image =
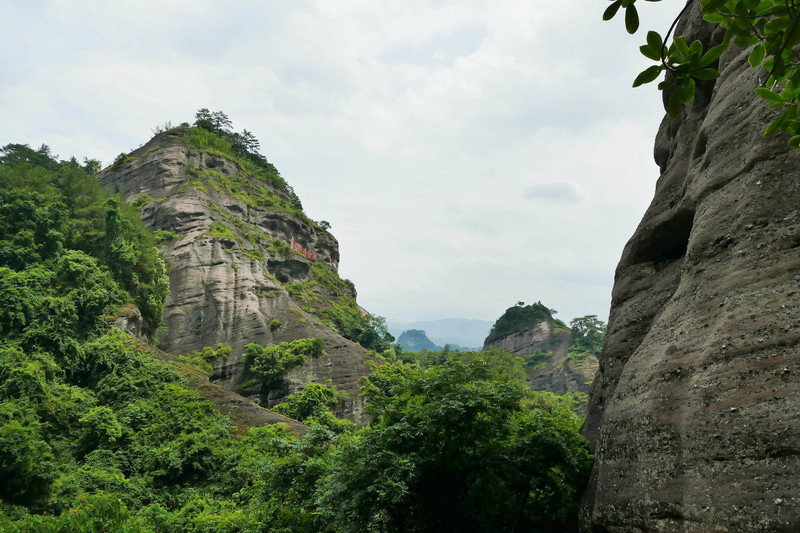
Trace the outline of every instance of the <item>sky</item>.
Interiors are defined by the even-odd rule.
[[[638,2],[642,27],[637,35],[627,36],[621,19],[601,21],[607,0],[321,0],[175,1],[2,0],[0,8],[0,143],[48,144],[59,157],[98,158],[105,164],[148,141],[159,126],[193,121],[198,108],[227,113],[237,131],[248,129],[260,140],[261,151],[295,189],[311,219],[328,221],[341,246],[340,274],[356,283],[359,303],[371,312],[400,322],[459,317],[493,321],[514,303],[542,301],[564,321],[591,313],[607,320],[616,264],[652,197],[659,172],[652,155],[654,138],[665,111],[655,84],[633,90],[632,79],[651,63],[637,52],[648,28],[665,34],[681,2]]]

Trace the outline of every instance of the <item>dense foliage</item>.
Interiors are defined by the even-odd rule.
[[[347,394],[338,390],[335,386],[311,382],[302,390],[288,396],[284,401],[273,408],[274,411],[312,426],[322,426],[336,433],[350,433],[354,431],[355,425],[352,421],[340,419],[334,415],[333,410],[338,404],[340,400],[347,399]]]
[[[165,265],[155,246],[155,241],[134,210],[119,198],[104,191],[88,170],[96,167],[93,163],[83,167],[74,160],[57,162],[45,146],[35,151],[24,145],[9,144],[0,150],[0,266],[3,270],[1,283],[11,289],[15,297],[6,307],[2,317],[17,326],[26,326],[25,335],[47,337],[54,343],[59,333],[49,329],[64,326],[64,320],[35,325],[31,320],[31,311],[44,306],[62,317],[72,312],[75,316],[71,332],[102,320],[110,307],[126,301],[135,303],[152,330],[160,326],[164,300],[168,291],[168,278]],[[77,287],[86,282],[83,291]]]
[[[538,409],[524,410],[525,389],[512,383],[485,358],[468,362],[454,360],[422,370],[402,363],[381,367],[364,383],[379,415],[371,425],[333,453],[338,467],[328,477],[323,501],[333,503],[325,512],[346,531],[564,531],[574,524],[580,494],[592,463],[587,443],[577,433],[579,419],[568,410],[541,401]]]
[[[275,409],[309,424],[307,433],[298,439],[283,424],[256,428],[239,427],[186,385],[191,368],[166,361],[152,348],[109,326],[109,318],[134,304],[143,306],[153,327],[159,323],[167,279],[152,237],[120,199],[107,195],[77,162],[56,162],[46,151],[11,145],[0,160],[0,297],[4,303],[0,312],[0,530],[14,532],[104,531],[281,532],[411,531],[541,531],[564,530],[574,525],[578,495],[586,481],[591,460],[586,442],[577,433],[579,421],[564,401],[528,391],[519,384],[521,363],[512,356],[444,354],[426,364],[396,360],[377,365],[363,387],[374,422],[357,432],[351,422],[338,420],[331,411],[342,396],[334,387],[312,383]],[[250,371],[265,379],[296,359],[323,355],[321,339],[307,339],[270,347],[248,346]],[[220,345],[183,356],[194,365],[230,353],[230,347]]]
[[[800,43],[800,11],[794,3],[783,0],[701,0],[704,21],[724,28],[724,36],[720,43],[706,50],[699,39],[688,44],[683,36],[676,36],[669,45],[669,39],[677,24],[677,18],[664,37],[654,31],[648,31],[645,45],[640,47],[642,54],[658,63],[643,71],[634,82],[634,87],[654,81],[665,71],[670,74],[657,87],[668,94],[667,112],[673,118],[677,116],[682,107],[693,100],[697,84],[720,77],[717,69],[719,57],[732,45],[743,48],[752,47],[748,60],[751,68],[763,68],[766,74],[760,78],[761,86],[755,90],[756,95],[769,103],[771,108],[783,110],[764,132],[765,137],[781,130],[791,136],[788,143],[791,148],[800,148],[800,58],[795,49]],[[620,9],[624,9],[626,30],[634,34],[640,25],[635,0],[613,0],[602,16],[606,20],[613,18]],[[678,18],[686,12],[693,2],[687,2]]]
[[[309,357],[319,357],[327,354],[323,350],[324,340],[320,338],[304,338],[288,342],[284,342],[267,346],[266,347],[253,343],[246,345],[243,355],[246,374],[260,383],[268,383],[289,369],[304,364]]]
[[[586,316],[575,318],[570,322],[571,330],[571,337],[572,341],[569,350],[570,356],[575,357],[579,357],[588,354],[601,354],[606,331],[606,326],[604,322],[599,320],[596,315],[586,315]]]

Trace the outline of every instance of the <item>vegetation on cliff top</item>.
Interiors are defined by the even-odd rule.
[[[523,302],[518,302],[518,304],[506,310],[504,314],[495,322],[485,342],[490,343],[507,334],[534,326],[545,320],[551,321],[555,326],[555,330],[570,331],[571,341],[568,354],[572,358],[582,358],[589,354],[600,354],[602,348],[606,330],[606,324],[599,320],[596,315],[589,315],[572,319],[569,330],[562,321],[553,317],[555,311],[538,302],[531,305],[525,306]],[[529,370],[542,365],[549,355],[548,351],[550,347],[545,345],[538,352],[526,356],[526,364]]]
[[[515,306],[508,308],[492,327],[486,339],[486,342],[491,342],[507,334],[517,330],[537,324],[544,320],[549,320],[554,322],[559,326],[566,329],[566,325],[559,320],[553,317],[554,311],[539,302],[526,306],[523,302],[519,302]]]

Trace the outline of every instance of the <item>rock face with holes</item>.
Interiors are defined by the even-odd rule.
[[[800,531],[800,322],[800,153],[786,149],[787,137],[763,138],[761,133],[775,115],[752,93],[760,74],[747,66],[748,51],[731,50],[719,60],[720,79],[699,88],[694,102],[673,121],[666,117],[656,140],[655,158],[662,171],[652,203],[624,251],[617,270],[607,334],[583,432],[595,448],[595,465],[582,510],[582,527],[588,531]],[[677,31],[710,46],[722,38],[704,23],[696,0]]]
[[[351,397],[340,405],[339,413],[360,423],[365,422],[357,379],[369,372],[365,362],[369,359],[362,347],[336,334],[301,307],[286,289],[291,283],[309,281],[315,260],[336,273],[339,259],[338,243],[332,235],[299,213],[285,209],[290,196],[283,190],[250,176],[231,159],[185,146],[181,140],[187,130],[181,128],[160,134],[129,155],[126,162],[101,173],[103,182],[139,208],[144,221],[168,240],[161,248],[170,269],[171,289],[165,307],[166,332],[160,335],[160,348],[178,355],[221,343],[233,347],[230,357],[214,361],[212,381],[270,407],[312,381],[330,380]],[[303,366],[291,370],[268,386],[253,386],[241,390],[245,377],[242,356],[244,346],[250,343],[265,345],[312,337],[324,338],[326,356],[310,360]],[[343,284],[343,288],[356,297],[351,285]],[[291,250],[290,243],[298,243],[301,252]]]

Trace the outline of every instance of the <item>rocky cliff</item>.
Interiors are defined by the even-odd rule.
[[[526,362],[529,385],[535,390],[558,393],[571,392],[587,393],[598,365],[597,358],[591,354],[580,357],[570,357],[571,331],[555,321],[548,311],[529,313],[534,306],[510,308],[498,321],[484,343],[483,350],[495,348],[509,352],[524,358]]]
[[[240,164],[218,152],[195,148],[183,138],[194,130],[178,128],[160,134],[101,174],[101,180],[138,208],[143,219],[166,241],[161,247],[170,269],[171,291],[165,306],[166,331],[160,335],[159,347],[168,352],[182,354],[220,343],[233,347],[230,357],[213,361],[212,381],[269,407],[311,382],[329,380],[351,397],[340,406],[340,413],[358,422],[364,422],[357,380],[368,372],[366,350],[336,333],[317,316],[320,308],[345,296],[354,302],[355,291],[351,284],[338,278],[339,245],[333,236],[292,206],[286,190],[247,172]],[[242,352],[247,343],[267,345],[308,337],[324,338],[326,356],[309,359],[303,366],[292,368],[272,384],[241,387],[245,381]]]
[[[582,512],[582,527],[592,531],[800,531],[800,379],[800,179],[800,152],[789,152],[785,137],[765,138],[761,134],[774,115],[752,92],[766,73],[749,69],[746,50],[732,50],[719,59],[720,78],[699,88],[694,102],[673,121],[665,117],[655,143],[655,158],[661,170],[653,201],[623,252],[616,274],[608,330],[598,372],[591,391],[589,413],[583,431],[595,449],[595,465]],[[722,39],[702,19],[697,0],[677,31],[710,46]]]
[[[397,344],[403,347],[404,350],[415,352],[422,350],[441,350],[442,347],[435,345],[426,335],[425,331],[416,329],[411,329],[402,332],[397,340]]]

